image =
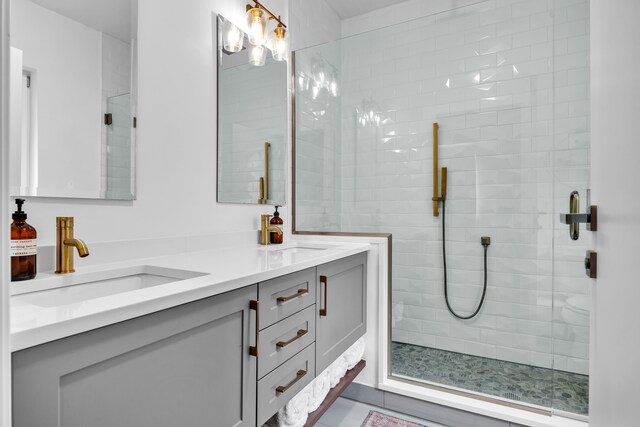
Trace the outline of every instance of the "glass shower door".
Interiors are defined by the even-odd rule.
[[[587,288],[580,264],[588,240],[569,241],[566,226],[559,225],[558,216],[567,210],[569,191],[588,187],[588,33],[588,0],[514,0],[483,2],[298,51],[295,56],[295,145],[296,227],[298,231],[393,233],[391,300],[390,373],[392,377],[509,404],[581,414],[586,413],[587,328],[581,325],[580,297]],[[433,216],[433,122],[439,123],[439,165],[448,168],[446,207]],[[476,311],[484,291],[484,235],[491,238],[486,260],[487,294],[478,315],[465,321],[451,314],[445,302],[445,273],[443,253],[447,256],[447,294],[451,308],[464,317]],[[446,232],[443,252],[443,220]]]

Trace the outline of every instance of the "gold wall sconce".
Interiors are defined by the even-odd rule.
[[[252,0],[254,5],[246,5],[248,33],[249,42],[254,46],[264,46],[270,41],[273,59],[277,61],[282,61],[286,60],[289,46],[288,38],[286,32],[286,25],[282,22],[281,17],[275,15],[265,7],[257,0]],[[270,20],[275,20],[277,24],[275,29],[270,36],[268,36],[267,25]]]

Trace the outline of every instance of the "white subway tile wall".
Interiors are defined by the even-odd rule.
[[[377,30],[296,52],[296,229],[314,231],[393,232],[393,266],[392,317],[393,340],[584,374],[588,373],[588,298],[570,298],[588,293],[582,259],[592,236],[582,227],[580,241],[569,240],[568,226],[559,224],[558,214],[567,211],[570,191],[580,191],[584,211],[589,175],[589,0],[490,0],[477,4],[387,27],[381,17]],[[449,294],[453,308],[462,313],[471,313],[482,294],[483,252],[479,236],[490,236],[487,297],[480,315],[469,321],[456,320],[444,304],[441,227],[442,216],[432,217],[432,122],[440,124],[440,166],[449,168],[446,213]],[[335,75],[337,97],[326,90],[327,69]],[[370,27],[374,24],[353,18],[355,27]],[[355,33],[345,20],[342,34]]]

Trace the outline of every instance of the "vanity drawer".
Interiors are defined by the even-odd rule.
[[[259,292],[261,328],[266,328],[283,319],[315,303],[316,297],[316,268],[311,268],[267,281],[259,283]]]
[[[257,425],[261,426],[293,397],[315,378],[315,344],[312,344],[260,380],[258,381],[257,394],[258,407]]]
[[[315,304],[265,329],[260,332],[259,349],[258,374],[258,378],[261,378],[290,358],[315,341]]]

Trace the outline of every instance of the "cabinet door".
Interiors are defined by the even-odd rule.
[[[318,266],[317,271],[318,300],[316,306],[316,372],[319,374],[335,360],[366,332],[366,253],[363,253]]]
[[[256,332],[250,324],[249,300],[257,298],[256,285],[201,300],[13,353],[13,427],[151,427],[256,426],[256,360],[249,355],[250,336],[253,341]]]

